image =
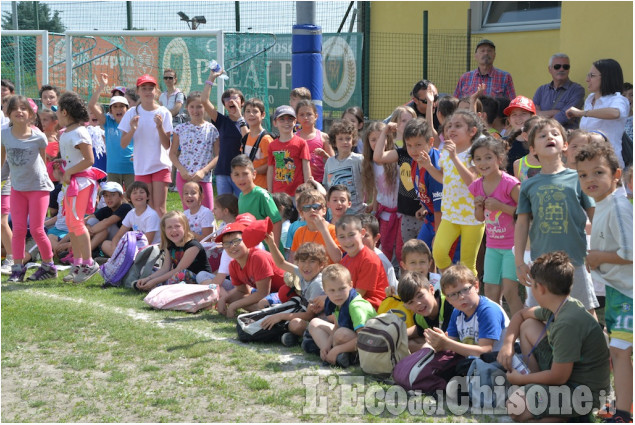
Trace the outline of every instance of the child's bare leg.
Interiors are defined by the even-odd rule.
[[[168,188],[168,183],[153,181],[150,186],[152,187],[151,192],[151,206],[157,213],[161,218],[166,212],[166,207]]]
[[[264,298],[257,303],[257,306],[260,311],[261,310],[270,307],[270,305],[268,301]]]
[[[611,359],[613,366],[616,401],[615,405],[616,409],[631,413],[631,407],[633,400],[633,369],[632,358],[633,350],[632,346],[625,350],[615,347],[610,346]]]
[[[91,238],[90,243],[91,247],[93,250],[97,248],[105,242],[108,236],[108,229],[103,230],[103,231],[93,234]]]
[[[101,247],[102,252],[109,257],[112,257],[113,252],[114,254],[114,249],[116,248],[110,240],[107,240],[102,242]]]
[[[290,332],[298,336],[302,336],[308,326],[308,322],[305,320],[299,318],[295,318],[290,321],[289,320],[288,328]]]
[[[519,295],[518,290],[518,282],[508,279],[502,278],[502,294],[510,309],[510,317],[523,308],[523,303]]]
[[[425,337],[416,337],[418,338],[409,339],[408,344],[409,350],[412,354],[413,353],[420,350],[426,342]]]
[[[5,250],[6,256],[12,256],[12,252],[11,241],[13,234],[11,228],[8,223],[8,214],[1,214],[1,241],[3,246]]]
[[[344,327],[339,327],[335,332],[333,336],[333,347],[337,346],[342,345],[356,338],[357,334],[352,330]]]
[[[523,354],[523,359],[526,363],[532,373],[539,372],[540,370],[538,363],[534,355],[527,357],[531,350],[537,343],[544,329],[544,324],[538,320],[534,319],[528,319],[523,321],[520,327],[519,337],[520,341],[521,350]]]
[[[332,348],[332,341],[331,336],[336,325],[319,318],[313,318],[309,324],[309,332],[311,336],[316,344],[320,349],[329,350]]]
[[[485,292],[485,296],[492,301],[498,304],[501,304],[502,285],[497,284],[485,283],[484,292]]]

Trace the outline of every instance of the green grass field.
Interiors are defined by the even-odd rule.
[[[278,344],[243,344],[236,341],[235,321],[223,318],[213,311],[205,311],[198,314],[152,310],[143,301],[144,295],[128,289],[101,289],[102,278],[98,275],[81,285],[62,283],[61,279],[37,282],[7,283],[4,275],[1,290],[2,324],[2,378],[1,421],[6,422],[417,422],[496,421],[510,418],[493,416],[430,416],[420,405],[432,405],[432,398],[418,398],[419,404],[396,397],[394,402],[383,405],[384,393],[392,394],[389,387],[364,378],[359,368],[343,369],[322,366],[318,357],[304,354],[300,347],[286,348]],[[178,196],[171,192],[168,210],[177,206]]]

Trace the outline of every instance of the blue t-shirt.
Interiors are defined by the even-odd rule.
[[[106,150],[108,155],[106,166],[106,173],[125,174],[134,174],[134,169],[132,157],[133,151],[133,139],[125,149],[121,149],[121,132],[118,128],[118,124],[112,117],[110,114],[106,114],[106,120],[104,124]]]
[[[483,338],[495,340],[493,351],[499,351],[502,345],[506,328],[509,323],[509,319],[501,306],[493,302],[484,296],[479,296],[479,303],[476,310],[472,316],[468,317],[460,310],[454,309],[448,325],[447,332],[450,337],[457,338],[461,343],[473,345],[478,345],[479,339]]]
[[[287,232],[287,239],[285,244],[285,248],[287,249],[291,249],[292,244],[294,235],[297,230],[301,227],[306,225],[306,221],[302,220],[301,218],[290,224],[288,231]]]
[[[214,175],[224,175],[229,176],[231,173],[231,160],[240,153],[242,135],[239,128],[238,123],[230,119],[228,116],[218,113],[216,121],[211,121],[215,125],[219,132],[219,138],[220,146],[218,160],[217,164],[214,170]]]

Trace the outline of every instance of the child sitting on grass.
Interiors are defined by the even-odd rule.
[[[287,278],[292,279],[294,286],[291,290],[301,297],[303,305],[307,306],[307,311],[295,313],[280,313],[269,316],[262,322],[262,329],[269,329],[281,321],[289,321],[288,327],[289,331],[282,335],[281,340],[282,344],[286,346],[296,345],[308,326],[309,321],[322,311],[326,297],[322,285],[322,269],[329,264],[324,246],[316,243],[311,242],[300,245],[295,255],[296,265],[285,260],[281,252],[274,246],[271,252],[272,257],[276,265],[286,272]],[[274,240],[271,232],[265,237],[265,242]],[[287,295],[292,296],[293,292]]]
[[[591,393],[593,397],[592,407],[599,407],[600,390],[608,394],[610,382],[609,361],[609,351],[600,325],[585,309],[581,302],[570,297],[575,269],[566,253],[558,251],[541,255],[534,262],[530,271],[534,296],[540,307],[533,307],[521,310],[513,316],[496,360],[508,370],[507,377],[510,384],[523,386],[510,395],[508,403],[512,419],[521,422],[540,420],[546,422],[561,421],[565,418],[582,417],[582,422],[590,422],[591,405],[580,400],[580,392],[574,390],[577,386],[585,385],[585,398]],[[520,410],[517,406],[526,406],[525,399],[532,386],[542,386],[547,395],[544,399],[544,404],[538,403],[539,411]],[[513,369],[514,341],[519,337],[523,359],[530,370],[530,374],[523,374]],[[560,394],[569,394],[567,399],[561,401],[555,406],[549,406],[554,389]],[[586,411],[576,411],[576,406],[588,406]],[[562,392],[561,385],[566,385],[570,391]],[[567,412],[562,406],[575,407]],[[555,415],[552,410],[559,407],[560,411]]]
[[[408,327],[408,343],[410,352],[413,353],[421,349],[424,345],[426,341],[424,334],[426,329],[438,328],[445,332],[449,326],[454,308],[440,290],[435,290],[434,286],[429,282],[424,273],[411,272],[407,272],[399,279],[399,287],[398,294],[404,305],[414,316],[414,326]]]
[[[360,296],[354,288],[350,273],[343,265],[335,264],[326,267],[322,272],[322,278],[324,290],[328,298],[325,307],[325,314],[335,314],[335,324],[320,318],[314,318],[309,325],[309,332],[319,350],[319,355],[323,361],[346,368],[352,363],[351,353],[356,353],[357,333],[365,324],[367,320],[376,316],[376,312],[371,304]]]

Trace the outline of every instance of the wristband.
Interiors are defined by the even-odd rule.
[[[214,82],[214,81],[207,80],[206,82],[205,80],[205,84],[212,86],[213,86]]]

